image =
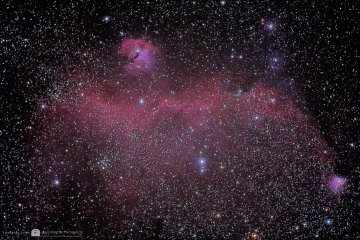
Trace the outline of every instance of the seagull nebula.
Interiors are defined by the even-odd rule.
[[[2,21],[7,27],[2,30],[1,42],[5,53],[1,95],[4,120],[0,133],[5,139],[1,145],[6,150],[2,153],[4,174],[3,239],[27,239],[37,231],[45,237],[92,239],[356,239],[358,222],[355,217],[358,169],[356,165],[359,143],[354,128],[359,118],[355,116],[358,106],[355,100],[357,82],[352,35],[358,27],[346,11],[355,11],[356,6],[346,1],[332,5],[325,3],[288,3],[217,1],[206,3],[183,1],[130,1],[84,2],[55,3],[47,8],[31,1],[30,5],[7,3],[8,15]]]

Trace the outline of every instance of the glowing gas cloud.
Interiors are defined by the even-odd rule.
[[[132,75],[137,76],[147,73],[148,74],[153,72],[157,66],[157,60],[160,55],[160,51],[158,47],[157,47],[151,43],[140,38],[136,39],[130,38],[126,38],[120,45],[119,53],[127,59],[127,63],[124,70]]]

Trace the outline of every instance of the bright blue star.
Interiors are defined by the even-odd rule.
[[[104,16],[103,19],[104,22],[107,23],[110,21],[110,16]]]
[[[206,159],[205,157],[201,157],[198,159],[198,163],[199,167],[201,173],[204,173],[206,170]]]
[[[333,221],[331,218],[325,218],[324,223],[327,225],[332,225]]]
[[[267,27],[269,30],[273,30],[274,28],[274,24],[273,23],[269,23],[267,26]]]
[[[57,179],[55,179],[53,183],[55,186],[59,186],[60,185],[60,181]]]
[[[140,98],[139,102],[142,106],[143,104],[144,106],[145,102],[144,98]]]

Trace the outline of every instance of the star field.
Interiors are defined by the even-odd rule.
[[[2,207],[3,224],[2,239],[27,239],[35,228],[45,237],[91,239],[354,239],[358,237],[359,154],[358,123],[359,106],[358,53],[355,35],[359,28],[356,16],[359,12],[357,5],[352,1],[333,2],[210,1],[80,1],[39,3],[35,1],[17,3],[7,1],[1,13],[3,27],[0,31],[1,52],[3,69],[1,75],[1,154],[3,174]]]

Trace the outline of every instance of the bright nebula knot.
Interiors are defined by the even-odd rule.
[[[122,43],[120,47],[119,53],[126,58],[127,63],[125,65],[125,71],[134,76],[139,76],[143,74],[151,74],[156,69],[157,63],[157,59],[160,55],[160,50],[153,44],[142,39],[138,39],[126,38]]]
[[[346,187],[346,182],[347,182],[345,178],[335,175],[331,177],[328,184],[330,190],[335,194],[339,194],[343,193]]]

